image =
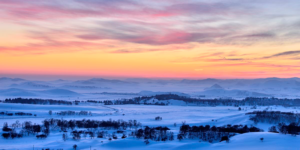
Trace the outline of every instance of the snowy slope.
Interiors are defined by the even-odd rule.
[[[36,94],[32,92],[26,90],[14,88],[12,88],[8,89],[0,90],[0,95],[3,96],[17,96],[15,97],[22,96],[36,96]]]
[[[6,104],[0,103],[1,111],[17,112],[19,111],[37,114],[37,117],[27,117],[15,116],[11,117],[7,116],[0,119],[0,128],[4,122],[13,123],[17,120],[21,122],[30,120],[34,123],[41,123],[43,119],[51,117],[61,119],[61,116],[48,114],[49,109],[55,112],[65,110],[71,110],[76,111],[85,110],[90,111],[94,114],[87,119],[95,119],[106,120],[111,119],[116,120],[121,119],[125,120],[136,119],[144,125],[153,126],[168,126],[176,135],[183,120],[190,125],[211,125],[220,126],[230,124],[241,124],[254,125],[261,128],[266,125],[255,125],[245,113],[254,110],[248,110],[238,111],[236,107],[205,107],[183,106],[154,106],[132,105],[117,105],[108,107],[100,105],[78,105],[74,106],[56,105],[41,105],[19,104]],[[265,132],[240,134],[231,138],[229,143],[224,142],[218,143],[199,142],[197,139],[192,140],[188,139],[163,142],[150,141],[150,145],[145,145],[143,139],[138,139],[131,137],[125,139],[121,139],[119,134],[119,139],[110,141],[106,138],[97,138],[93,139],[87,138],[83,138],[78,141],[70,138],[66,141],[62,141],[62,132],[56,131],[52,131],[50,135],[45,139],[38,139],[33,136],[25,136],[24,138],[8,139],[0,138],[0,146],[8,150],[17,149],[31,150],[33,147],[40,149],[44,148],[59,149],[71,149],[74,144],[78,145],[78,149],[83,150],[95,149],[99,150],[122,149],[130,150],[149,149],[209,149],[217,150],[222,149],[232,149],[237,150],[244,149],[248,150],[252,149],[265,150],[269,149],[280,150],[290,149],[297,150],[300,145],[299,141],[300,137],[288,135],[271,133]],[[281,107],[274,107],[274,109],[284,111],[299,111],[300,109],[287,108]],[[64,116],[64,120],[75,119],[82,119],[87,116]],[[164,118],[160,121],[153,120],[157,116]],[[257,110],[263,110],[267,107],[258,107]],[[264,138],[264,142],[260,141],[260,138]],[[178,126],[174,127],[175,122]]]

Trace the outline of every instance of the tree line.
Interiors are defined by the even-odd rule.
[[[273,111],[256,111],[247,113],[245,114],[250,115],[250,120],[254,121],[254,123],[258,123],[258,122],[274,124],[283,123],[281,122],[289,123],[296,122],[300,122],[300,114],[298,113],[287,112]]]
[[[208,99],[194,98],[185,96],[181,96],[176,94],[158,94],[160,95],[149,96],[145,96],[132,98],[119,100],[112,100],[98,101],[98,103],[103,103],[106,105],[119,105],[132,104],[159,105],[168,105],[168,103],[162,101],[167,101],[172,99],[175,100],[179,100],[183,101],[187,104],[190,104],[202,106],[233,106],[237,107],[242,106],[264,106],[279,105],[288,107],[295,106],[300,106],[300,99],[282,99],[271,97],[273,98],[268,98],[248,97],[242,100],[226,99]],[[156,99],[162,102],[160,102],[154,103],[150,103],[146,101],[150,100],[152,99]],[[97,101],[89,101],[92,102],[97,103]]]
[[[248,127],[247,125],[235,125],[227,124],[229,125],[219,127],[207,125],[203,126],[204,125],[196,126],[191,126],[186,124],[182,124],[184,125],[180,126],[180,131],[178,135],[177,134],[177,139],[182,140],[187,138],[190,139],[195,139],[195,138],[199,139],[203,141],[207,141],[211,143],[214,142],[219,141],[217,142],[221,141],[226,140],[224,141],[229,141],[229,138],[237,134],[241,134],[251,132],[260,132],[264,131],[260,129],[253,126]]]
[[[81,111],[77,112],[68,110],[69,111],[64,111],[56,112],[55,114],[64,116],[69,115],[86,115],[84,116],[90,115],[91,117],[92,113],[91,112],[85,111]],[[49,111],[49,114],[52,114],[52,111]]]
[[[49,129],[55,130],[59,130],[63,132],[69,132],[66,130],[72,130],[80,128],[84,128],[88,130],[93,130],[93,135],[95,135],[95,131],[99,129],[106,129],[125,130],[128,128],[132,129],[136,129],[139,127],[141,127],[141,123],[135,120],[124,121],[122,120],[92,120],[88,119],[78,120],[70,120],[56,119],[50,118],[52,119],[46,119],[42,122],[43,124],[42,125],[36,124],[34,124],[30,121],[26,121],[22,123],[22,124],[18,122],[14,123],[9,128],[7,123],[4,123],[2,130],[5,132],[1,134],[4,138],[8,138],[11,137],[11,138],[27,136],[32,135],[36,135],[37,138],[45,138],[49,135],[51,130]],[[23,128],[17,133],[15,129],[19,127]],[[79,137],[81,133],[76,133],[78,134],[73,134],[73,136],[79,135]],[[74,138],[77,139],[79,138]]]
[[[233,106],[237,107],[242,106],[264,106],[279,105],[289,107],[296,106],[300,106],[300,99],[288,99],[272,98],[268,98],[248,97],[242,100],[226,99],[205,99],[182,96],[175,94],[158,94],[160,95],[148,96],[141,96],[127,99],[115,100],[110,100],[98,101],[94,100],[80,101],[75,100],[74,103],[76,105],[86,102],[93,103],[102,103],[105,105],[119,105],[134,104],[141,105],[139,104],[150,105],[168,105],[168,102],[163,102],[171,99],[184,101],[186,104],[190,104],[202,106]],[[13,99],[5,99],[4,103],[12,103],[35,104],[46,104],[55,105],[53,104],[62,105],[72,105],[72,102],[68,101],[60,100],[42,99],[38,99],[28,98],[30,99],[22,98],[17,98]],[[162,102],[151,103],[146,102],[152,99],[156,99]]]
[[[156,141],[166,141],[168,140],[173,141],[174,139],[174,133],[169,131],[170,129],[167,127],[161,127],[163,126],[155,127],[149,127],[147,126],[143,129],[141,128],[134,132],[134,135],[139,139],[151,140]]]
[[[13,103],[30,104],[40,104],[45,105],[49,104],[50,105],[72,105],[72,102],[61,100],[44,99],[32,98],[15,98],[11,99],[9,98],[10,99],[5,99],[4,103]]]
[[[269,132],[277,133],[288,134],[295,135],[293,136],[299,135],[300,131],[300,128],[299,123],[297,123],[293,122],[289,124],[281,123],[280,123],[276,126],[272,126],[269,128]]]
[[[17,112],[15,113],[14,114],[17,116],[31,116],[34,114],[30,113],[18,112]],[[1,115],[13,116],[13,114],[14,113],[5,112],[0,112],[0,116]]]

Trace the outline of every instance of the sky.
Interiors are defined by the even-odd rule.
[[[121,77],[130,78],[213,78],[257,78],[276,77],[287,78],[300,76],[300,0],[183,0],[36,0],[0,0],[0,75],[65,76]]]

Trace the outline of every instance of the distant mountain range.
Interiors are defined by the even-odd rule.
[[[5,77],[1,77],[0,80],[0,82],[14,82],[27,81],[25,79],[17,78],[11,78]]]
[[[45,83],[35,82],[29,81],[31,82],[23,82],[19,84],[11,84],[11,87],[16,88],[22,88],[29,89],[27,88],[32,89],[30,88],[39,89],[48,89],[52,87],[52,86],[49,85],[49,83]]]
[[[91,78],[93,79],[83,80],[79,80],[72,83],[78,84],[91,85],[99,84],[98,85],[116,84],[119,85],[135,85],[138,83],[134,82],[130,82],[118,80],[111,80],[100,78]]]
[[[254,97],[270,97],[274,96],[270,94],[266,94],[257,92],[252,92],[244,90],[234,90],[216,89],[211,89],[203,91],[199,92],[195,92],[200,95],[204,95],[205,97],[212,98],[220,98],[224,97],[237,98]]]
[[[160,92],[146,91],[142,91],[138,93],[138,95],[143,96],[151,96],[165,94],[175,94],[181,96],[190,97],[190,95],[185,93],[177,92]]]
[[[204,89],[207,90],[211,90],[220,89],[224,89],[224,88],[217,84],[215,84],[212,86]]]
[[[19,78],[14,78],[2,77],[0,80],[0,96],[8,95],[9,96],[20,96],[24,95],[28,96],[41,95],[54,95],[60,93],[56,95],[70,95],[107,92],[114,93],[139,93],[142,95],[151,95],[159,93],[173,93],[182,94],[182,93],[193,96],[194,95],[204,95],[207,97],[245,97],[249,96],[262,97],[268,97],[272,96],[279,97],[300,97],[300,78],[271,78],[249,79],[215,79],[211,78],[198,80],[185,79],[181,80],[146,79],[138,78],[119,80],[115,79],[93,78],[84,80],[66,80],[62,79],[47,81],[38,81]],[[61,89],[57,91],[50,91],[54,89]]]
[[[68,90],[64,89],[54,89],[38,91],[31,90],[27,90],[14,88],[12,88],[8,89],[0,90],[0,95],[2,96],[17,97],[15,96],[24,97],[28,97],[33,96],[31,97],[42,96],[55,96],[53,97],[58,96],[68,96],[72,97],[76,96],[80,96],[81,94]]]

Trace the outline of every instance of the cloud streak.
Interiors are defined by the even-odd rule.
[[[267,59],[277,57],[293,56],[297,56],[300,55],[300,50],[296,50],[294,51],[287,51],[279,53],[274,54],[270,56],[262,57],[262,59]]]

